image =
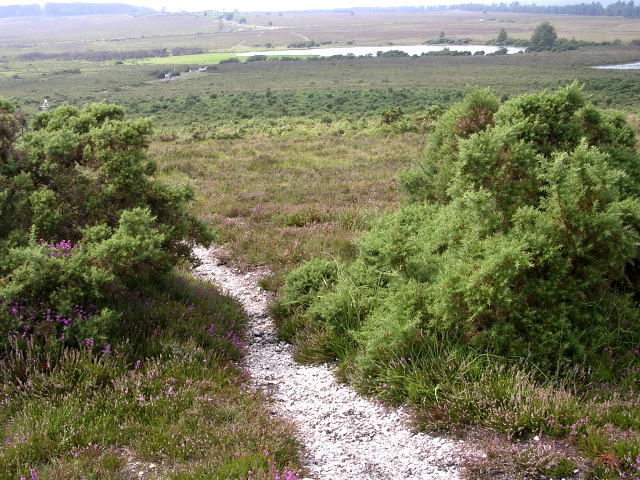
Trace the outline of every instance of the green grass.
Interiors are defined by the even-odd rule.
[[[128,63],[137,63],[155,65],[185,65],[204,64],[202,65],[216,64],[223,60],[236,57],[236,55],[231,53],[208,53],[204,54],[188,55],[162,57],[158,57],[150,58],[138,61],[131,61]]]
[[[242,354],[237,345],[245,322],[239,306],[204,282],[183,277],[168,284],[168,293],[146,292],[132,298],[114,300],[121,307],[128,305],[128,310],[112,327],[110,350],[85,348],[75,349],[64,347],[55,339],[36,338],[19,342],[0,364],[0,480],[15,480],[34,471],[47,480],[76,478],[115,479],[124,471],[146,471],[149,478],[178,479],[194,478],[219,479],[246,477],[249,471],[255,472],[254,479],[273,479],[275,472],[297,468],[297,446],[291,426],[270,415],[264,396],[248,387],[245,373],[232,360]]]
[[[345,132],[346,124],[329,124],[304,121],[292,132],[269,135],[248,133],[241,138],[197,141],[185,140],[152,143],[151,153],[158,161],[165,180],[172,182],[191,182],[199,190],[199,196],[195,209],[218,233],[221,241],[228,245],[236,257],[248,263],[268,264],[279,275],[301,262],[315,256],[334,255],[350,258],[355,253],[351,242],[366,227],[372,215],[394,207],[399,198],[393,178],[398,170],[406,168],[420,153],[425,141],[424,136],[417,133],[361,135]]]

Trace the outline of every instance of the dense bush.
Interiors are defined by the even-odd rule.
[[[262,120],[283,119],[293,121],[292,117],[302,117],[316,120],[330,115],[334,120],[353,119],[375,116],[388,109],[402,105],[403,112],[408,115],[422,113],[427,105],[448,105],[463,98],[464,94],[459,90],[440,88],[413,89],[409,88],[386,88],[378,89],[369,88],[355,89],[319,89],[307,91],[275,90],[268,89],[262,92],[218,92],[199,96],[199,101],[193,101],[194,95],[160,97],[145,103],[127,105],[128,112],[138,115],[153,114],[174,125],[192,125],[194,117],[213,128],[221,124],[228,125],[237,120],[253,119],[256,123]],[[160,73],[159,69],[152,74]]]
[[[635,134],[620,115],[599,110],[588,104],[580,88],[575,84],[552,93],[524,95],[502,104],[486,90],[475,91],[440,117],[421,165],[403,176],[403,186],[412,202],[393,214],[382,217],[368,234],[359,240],[360,255],[353,265],[340,271],[336,281],[305,285],[300,306],[288,299],[275,311],[282,317],[304,318],[296,341],[309,351],[320,352],[326,357],[348,357],[356,371],[364,375],[389,358],[411,357],[422,343],[445,340],[481,354],[485,352],[535,364],[540,371],[556,374],[568,363],[596,366],[594,374],[605,380],[623,365],[638,362],[634,352],[640,341],[640,318],[637,306],[637,271],[640,219],[640,202],[637,198],[639,176]],[[301,273],[292,273],[285,291],[292,291]],[[615,365],[604,360],[613,355],[625,359]],[[320,293],[309,303],[307,294],[316,290]]]
[[[269,58],[265,55],[253,55],[248,57],[247,57],[246,61],[248,62],[265,61]]]
[[[18,58],[25,61],[56,60],[68,61],[79,60],[102,62],[110,60],[117,60],[121,61],[129,59],[134,59],[158,57],[166,57],[170,54],[166,48],[155,48],[157,49],[141,50],[117,51],[96,51],[53,53],[31,52],[19,55]],[[177,49],[173,49],[173,55],[179,55],[175,53]],[[197,53],[204,53],[200,51]]]
[[[0,102],[0,327],[3,333],[18,331],[25,334],[59,335],[62,329],[70,342],[98,338],[106,320],[115,313],[100,309],[101,301],[113,294],[153,282],[181,261],[190,259],[192,245],[210,240],[208,231],[186,208],[193,197],[193,191],[189,187],[164,185],[154,178],[155,164],[146,155],[151,127],[148,119],[124,120],[124,110],[116,105],[94,104],[83,108],[63,107],[38,115],[33,121],[31,129],[17,136],[24,124],[11,105],[4,100]]]
[[[1,410],[0,479],[35,478],[119,478],[129,470],[132,458],[140,459],[145,468],[186,478],[239,478],[251,470],[257,478],[294,476],[297,447],[291,428],[270,416],[261,392],[247,393],[247,374],[237,362],[246,350],[243,332],[246,319],[238,303],[220,293],[205,280],[175,275],[174,266],[188,259],[194,242],[208,242],[209,234],[186,208],[193,194],[188,188],[164,185],[155,178],[155,165],[146,155],[151,128],[148,120],[125,120],[122,108],[112,105],[90,105],[82,109],[62,107],[36,117],[30,129],[9,103],[0,99],[0,398]]]

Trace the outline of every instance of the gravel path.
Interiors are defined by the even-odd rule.
[[[199,248],[194,251],[203,263],[195,272],[210,280],[223,290],[241,301],[249,318],[248,349],[246,360],[254,385],[267,391],[272,395],[275,409],[279,415],[294,422],[299,432],[299,438],[305,449],[305,465],[312,480],[334,480],[339,479],[362,480],[421,480],[458,479],[457,467],[462,451],[462,443],[418,433],[413,433],[408,425],[408,416],[403,410],[386,408],[360,396],[350,388],[336,381],[330,366],[303,366],[296,363],[291,356],[291,346],[278,340],[267,310],[270,294],[258,286],[257,282],[268,271],[257,269],[246,272],[223,264],[219,259],[223,255],[223,250]]]

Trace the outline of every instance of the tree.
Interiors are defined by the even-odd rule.
[[[499,45],[503,45],[507,43],[508,41],[508,35],[505,29],[501,28],[496,40]]]
[[[538,51],[551,49],[555,47],[557,42],[557,34],[554,27],[549,22],[543,22],[536,27],[530,41],[530,49]]]

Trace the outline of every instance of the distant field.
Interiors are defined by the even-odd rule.
[[[233,54],[227,54],[207,53],[205,54],[187,55],[163,57],[158,57],[150,58],[139,61],[133,61],[129,63],[138,63],[154,65],[176,65],[213,64],[236,56]]]
[[[450,38],[469,38],[484,42],[496,37],[501,28],[505,28],[510,36],[517,38],[530,38],[535,26],[544,21],[552,22],[561,37],[592,41],[619,40],[626,42],[640,37],[640,19],[555,15],[532,15],[526,14],[449,11],[418,14],[307,14],[293,13],[246,16],[249,26],[220,21],[212,16],[189,14],[130,16],[99,16],[76,18],[0,19],[0,56],[13,56],[31,51],[50,52],[195,47],[213,51],[263,47],[268,44],[278,47],[307,40],[343,45],[351,41],[354,45],[396,44],[419,44],[429,39],[437,38],[442,30]]]
[[[625,41],[640,37],[640,19],[557,15],[541,15],[510,13],[490,13],[458,11],[446,11],[409,14],[305,14],[292,12],[279,16],[275,14],[249,16],[249,22],[263,25],[272,22],[273,26],[281,26],[316,40],[337,40],[341,42],[352,40],[357,44],[369,44],[373,42],[390,41],[397,44],[408,43],[419,43],[426,39],[437,38],[441,30],[450,38],[468,37],[476,40],[485,41],[496,37],[499,28],[505,28],[512,37],[521,38],[529,38],[537,25],[545,20],[555,25],[560,36],[595,41],[611,40],[616,38]]]
[[[123,103],[133,115],[154,115],[160,124],[176,126],[186,122],[231,120],[255,115],[273,117],[298,114],[300,107],[289,108],[271,98],[268,105],[250,96],[268,91],[291,92],[328,92],[340,90],[339,98],[305,110],[309,116],[321,112],[340,115],[362,112],[363,108],[346,99],[345,109],[338,105],[347,90],[407,89],[408,98],[398,104],[412,110],[423,93],[412,94],[413,89],[445,88],[457,94],[475,85],[491,87],[506,96],[560,85],[577,79],[586,83],[588,92],[598,93],[600,103],[633,111],[639,102],[633,93],[640,82],[638,72],[596,71],[588,67],[606,63],[622,63],[640,60],[640,47],[626,45],[602,48],[587,48],[559,54],[530,54],[505,57],[469,58],[452,57],[386,58],[282,62],[275,61],[216,65],[236,52],[285,47],[290,44],[312,40],[337,45],[419,44],[444,32],[450,38],[469,38],[477,42],[488,42],[503,27],[511,37],[528,38],[537,24],[546,20],[554,24],[561,36],[600,41],[619,39],[625,42],[640,36],[640,20],[598,17],[551,16],[471,12],[436,12],[421,14],[308,14],[272,12],[268,14],[247,16],[248,25],[222,21],[214,17],[194,14],[130,16],[99,16],[78,18],[0,19],[0,92],[14,99],[28,112],[35,112],[43,98],[49,98],[51,105],[105,101]],[[24,54],[76,55],[102,53],[101,61],[54,59],[24,59]],[[167,56],[134,59],[137,53],[167,48]],[[194,55],[170,55],[175,48],[197,49],[205,53]],[[164,73],[174,68],[184,74],[169,82],[163,80]],[[207,74],[185,75],[188,71],[205,65],[210,67]],[[230,93],[246,96],[242,98],[224,97]]]
[[[52,105],[105,101],[122,103],[133,115],[153,115],[161,125],[177,126],[192,122],[232,121],[256,116],[271,118],[292,115],[318,115],[353,116],[388,108],[391,97],[377,105],[348,92],[382,92],[388,89],[404,89],[396,105],[414,112],[429,89],[448,89],[452,100],[473,86],[488,86],[505,96],[562,85],[577,79],[585,84],[588,92],[597,94],[597,102],[637,113],[640,72],[593,70],[592,65],[640,61],[640,47],[627,45],[583,48],[576,51],[479,58],[442,57],[323,60],[273,61],[215,65],[239,52],[313,40],[334,44],[416,44],[438,36],[442,30],[448,38],[470,38],[478,42],[489,41],[503,27],[511,37],[528,38],[538,22],[551,21],[561,36],[587,40],[627,41],[640,36],[640,20],[600,17],[550,16],[453,11],[418,14],[307,14],[293,13],[247,16],[248,26],[197,14],[28,19],[0,19],[0,92],[12,98],[28,112],[34,112],[46,96]],[[116,61],[118,53],[166,48],[168,52],[184,47],[208,52],[196,55],[174,55]],[[18,58],[30,52],[56,54],[113,52],[114,58],[101,61]],[[183,75],[165,82],[164,74],[174,68]],[[210,66],[207,74],[184,74],[200,66]],[[263,98],[267,91],[280,92],[279,97]],[[312,102],[301,98],[306,94],[317,95]]]

